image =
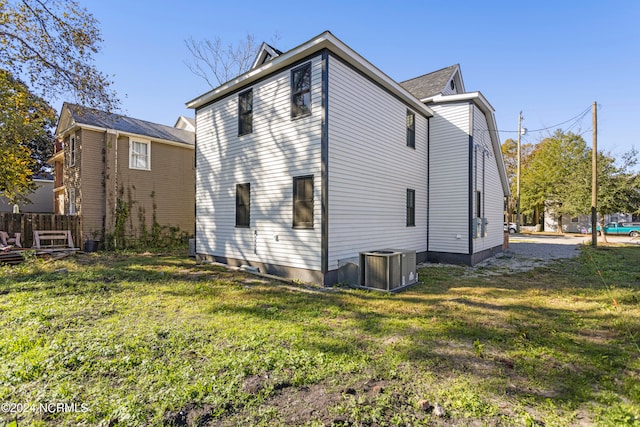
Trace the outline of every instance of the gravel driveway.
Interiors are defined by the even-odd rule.
[[[588,236],[580,235],[561,235],[557,236],[539,235],[510,235],[509,242],[509,247],[505,254],[517,255],[535,259],[548,260],[562,258],[572,258],[579,255],[579,245],[585,241],[589,241]]]
[[[545,265],[554,260],[577,257],[580,252],[579,248],[581,244],[591,245],[591,236],[575,234],[559,235],[544,235],[510,234],[509,239],[509,248],[502,254],[488,259],[468,269],[467,274],[474,276],[488,276],[525,271]],[[630,243],[640,245],[640,239],[627,236],[607,236],[609,242]]]

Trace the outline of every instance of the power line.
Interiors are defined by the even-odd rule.
[[[574,126],[574,125],[591,111],[592,106],[588,106],[585,110],[573,117],[567,120],[557,124],[543,128],[530,130],[531,129],[527,129],[527,132],[539,132],[546,131],[551,129],[555,129],[558,127],[575,120],[577,122],[571,125],[569,129]],[[518,133],[518,131],[506,130],[498,130],[498,132],[507,133]]]

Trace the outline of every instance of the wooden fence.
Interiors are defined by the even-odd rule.
[[[22,214],[0,213],[0,231],[4,231],[12,234],[17,232],[21,233],[21,240],[23,247],[28,248],[33,247],[33,230],[70,230],[75,247],[82,244],[81,237],[82,223],[80,215],[62,215],[48,214],[28,213]]]

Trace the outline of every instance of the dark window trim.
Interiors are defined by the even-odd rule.
[[[406,189],[406,227],[414,227],[415,225],[416,206],[415,189]]]
[[[293,177],[293,210],[292,227],[295,229],[314,229],[314,175],[306,175],[304,176],[299,176]],[[310,203],[310,210],[311,222],[298,222],[296,213],[298,208],[297,207],[299,203]],[[298,199],[298,180],[307,180],[309,179],[311,180],[311,191],[310,198],[304,199]]]
[[[416,122],[415,113],[410,110],[407,110],[406,119],[406,143],[408,147],[415,149],[416,133]],[[409,117],[411,117],[411,124],[409,124]]]
[[[247,134],[251,134],[253,131],[253,88],[245,91],[238,94],[238,136],[242,136]],[[248,96],[246,95],[250,95],[250,99],[249,108],[246,110],[243,109],[243,105],[242,98]],[[242,121],[244,117],[250,117],[250,121],[248,123],[248,129],[243,129],[243,123],[247,123],[246,121]]]
[[[291,107],[291,119],[296,120],[301,118],[310,116],[312,113],[311,103],[312,101],[311,97],[312,77],[312,62],[308,62],[296,67],[292,69],[290,74],[291,82],[290,80],[291,95],[290,99]],[[302,71],[308,69],[309,75],[309,87],[294,92],[294,76],[297,72]],[[309,93],[309,100],[308,111],[297,115],[297,108],[294,102],[294,99],[296,95],[307,93]]]
[[[244,183],[242,184],[236,184],[236,219],[235,224],[236,228],[250,228],[250,206],[251,194],[250,183]],[[246,194],[246,205],[243,200],[242,194]]]

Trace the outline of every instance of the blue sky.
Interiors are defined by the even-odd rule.
[[[95,2],[79,0],[99,20],[104,42],[96,64],[103,72],[112,75],[125,113],[133,117],[170,125],[181,115],[193,116],[194,112],[185,108],[185,102],[209,90],[207,83],[190,72],[184,63],[190,57],[184,41],[191,37],[197,40],[220,38],[234,44],[250,32],[259,41],[268,41],[278,34],[277,48],[286,51],[328,30],[396,81],[409,79],[456,63],[460,64],[466,90],[483,92],[495,109],[501,140],[516,136],[518,112],[523,110],[523,126],[531,130],[522,141],[534,143],[555,130],[557,125],[588,111],[582,119],[570,121],[559,127],[581,133],[589,145],[592,141],[590,104],[598,102],[598,147],[618,157],[633,146],[640,148],[640,2],[633,0],[609,1],[427,1],[330,1],[316,2],[284,1],[171,1],[115,0]]]

